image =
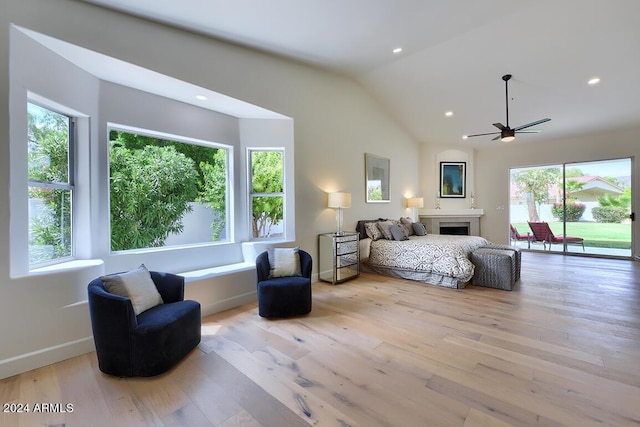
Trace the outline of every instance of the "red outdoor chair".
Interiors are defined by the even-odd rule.
[[[535,240],[543,242],[543,249],[546,250],[546,244],[549,243],[549,250],[551,250],[551,245],[554,243],[558,243],[562,244],[565,240],[568,244],[581,244],[584,252],[585,250],[584,243],[584,239],[580,237],[559,236],[555,236],[547,222],[528,222],[529,225],[533,233]]]
[[[517,230],[511,223],[510,226],[510,238],[511,242],[523,241],[527,241],[528,247],[529,249],[530,247],[530,243],[533,238],[529,232],[528,231],[526,235],[521,235]]]

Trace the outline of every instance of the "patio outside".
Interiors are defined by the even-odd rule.
[[[604,224],[592,222],[580,222],[576,223],[567,223],[567,236],[584,238],[584,251],[581,244],[567,244],[567,253],[579,253],[627,257],[631,257],[631,223],[611,224]],[[547,244],[534,240],[532,232],[527,222],[513,223],[520,235],[530,235],[531,240],[512,241],[511,243],[523,249],[542,250],[559,253],[564,251],[562,243]],[[556,236],[562,236],[562,222],[549,222],[550,227]]]

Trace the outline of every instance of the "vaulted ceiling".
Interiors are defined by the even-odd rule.
[[[552,121],[536,127],[542,133],[518,136],[516,143],[563,138],[592,132],[640,126],[640,0],[321,0],[240,0],[236,1],[206,0],[157,1],[153,0],[84,0],[100,5],[337,71],[359,80],[418,141],[446,144],[461,144],[481,147],[499,143],[486,136],[462,140],[462,135],[497,131],[491,123],[506,123],[503,74],[513,74],[509,86],[509,119],[512,127],[547,117]],[[599,84],[589,85],[588,81],[595,77],[601,78]]]

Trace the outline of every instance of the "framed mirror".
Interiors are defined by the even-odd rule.
[[[390,160],[367,153],[365,153],[365,173],[366,195],[366,203],[379,203],[390,202],[389,178],[390,170]]]

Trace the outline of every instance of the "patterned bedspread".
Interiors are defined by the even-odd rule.
[[[425,236],[410,236],[409,240],[399,241],[382,239],[371,242],[369,258],[368,263],[373,266],[419,272],[434,273],[457,279],[461,282],[467,282],[473,277],[474,267],[469,259],[469,255],[473,250],[489,243],[485,238],[474,236],[459,236],[430,234]]]

